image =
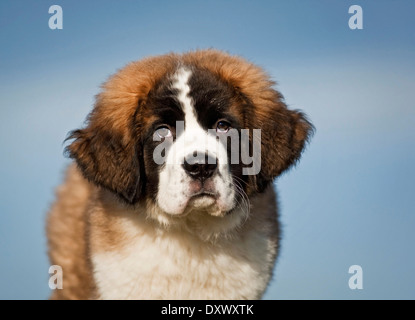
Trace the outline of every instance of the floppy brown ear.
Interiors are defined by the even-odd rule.
[[[142,128],[138,122],[140,110],[140,104],[144,104],[149,91],[160,78],[172,70],[176,64],[177,56],[173,54],[164,56],[147,58],[129,64],[112,76],[102,85],[103,91],[97,96],[95,107],[89,116],[86,128],[71,132],[68,139],[75,139],[66,149],[67,154],[76,161],[84,176],[94,183],[115,193],[122,199],[132,204],[138,201],[144,192],[145,177],[143,164],[142,145],[140,139]]]
[[[73,143],[66,147],[65,151],[68,156],[75,159],[85,178],[94,183],[115,193],[122,199],[131,204],[137,202],[142,192],[143,179],[140,176],[140,160],[142,156],[137,147],[138,141],[134,137],[130,130],[134,130],[132,124],[117,130],[104,115],[100,110],[99,100],[97,105],[89,116],[87,128],[71,131],[67,139],[74,139]]]
[[[280,93],[272,88],[275,84],[262,69],[239,57],[229,55],[216,50],[208,50],[188,54],[184,58],[194,64],[212,71],[234,88],[245,107],[243,112],[244,124],[246,128],[261,129],[261,168],[258,174],[249,176],[248,192],[255,191],[263,191],[270,182],[298,160],[306,142],[313,132],[313,126],[300,111],[290,111],[286,106]]]
[[[257,109],[257,127],[261,129],[261,169],[259,174],[255,178],[257,191],[262,192],[273,179],[292,166],[300,157],[305,145],[314,132],[313,126],[302,112],[295,110],[289,110],[282,100],[282,96],[277,92],[273,90],[273,99]]]

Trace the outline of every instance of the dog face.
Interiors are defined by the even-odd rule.
[[[311,125],[300,112],[288,110],[279,93],[272,88],[273,84],[261,69],[241,59],[213,50],[207,50],[178,55],[173,54],[150,58],[128,65],[106,82],[89,117],[87,127],[72,132],[69,138],[74,140],[67,148],[69,155],[76,160],[85,177],[97,185],[111,191],[128,204],[144,203],[149,208],[147,213],[165,224],[176,218],[207,216],[232,220],[228,227],[233,228],[249,214],[249,197],[264,191],[274,178],[289,167],[297,160],[312,129]],[[254,166],[260,169],[246,175],[247,168]],[[250,164],[244,160],[243,153],[252,155]],[[254,129],[260,129],[260,136],[254,136]]]
[[[216,135],[225,134],[232,128],[240,128],[244,123],[229,111],[232,100],[231,88],[208,72],[181,66],[173,74],[160,84],[150,93],[146,108],[157,117],[151,129],[147,134],[148,142],[152,139],[155,143],[144,143],[146,163],[154,163],[155,151],[159,152],[157,148],[158,141],[166,142],[168,150],[165,150],[164,161],[160,161],[156,168],[153,164],[147,176],[154,172],[148,186],[158,206],[167,213],[173,215],[180,215],[187,214],[194,209],[205,209],[210,215],[224,215],[235,208],[235,204],[244,193],[239,192],[237,197],[234,185],[241,184],[241,169],[239,165],[230,165],[227,148],[216,139]],[[215,131],[209,133],[209,128]]]

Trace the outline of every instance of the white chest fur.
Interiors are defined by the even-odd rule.
[[[265,290],[270,278],[276,250],[276,243],[256,229],[248,230],[230,239],[220,239],[213,243],[205,242],[185,231],[159,229],[144,219],[133,223],[130,219],[126,219],[120,224],[127,239],[122,247],[91,253],[95,283],[97,287],[99,297],[103,299],[259,299]]]

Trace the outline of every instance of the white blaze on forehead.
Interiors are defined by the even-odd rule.
[[[180,103],[185,116],[185,121],[186,127],[190,129],[201,128],[197,121],[192,99],[189,94],[190,94],[190,87],[188,83],[191,76],[191,71],[181,66],[177,71],[174,77],[174,81],[172,85],[173,88],[178,90],[178,94],[177,97]]]
[[[177,99],[180,104],[184,114],[184,122],[185,130],[182,123],[176,122],[176,130],[177,136],[167,154],[165,165],[161,170],[159,174],[159,182],[157,198],[157,202],[159,206],[163,211],[172,215],[182,214],[188,205],[190,199],[193,195],[190,185],[193,179],[187,174],[182,166],[184,159],[188,159],[195,152],[204,159],[204,155],[207,153],[217,161],[219,174],[213,177],[214,187],[217,193],[216,208],[212,215],[219,215],[230,210],[234,207],[235,191],[228,186],[232,183],[232,178],[228,166],[227,151],[222,144],[217,141],[216,136],[210,134],[198,123],[193,99],[190,95],[190,91],[189,80],[192,75],[191,71],[184,67],[180,67],[176,72],[172,78],[172,89],[177,89]]]

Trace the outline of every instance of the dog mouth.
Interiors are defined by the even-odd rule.
[[[207,208],[215,204],[218,197],[216,193],[204,190],[202,190],[198,192],[193,194],[189,197],[188,206],[188,207],[195,208]]]
[[[173,215],[177,218],[181,218],[185,217],[195,210],[206,211],[213,209],[219,196],[217,193],[212,192],[204,190],[200,190],[199,192],[194,193],[189,196],[184,211],[180,214]]]
[[[188,198],[191,199],[195,199],[203,197],[208,197],[212,198],[217,199],[218,195],[217,193],[210,191],[202,189],[200,191],[193,194]]]

